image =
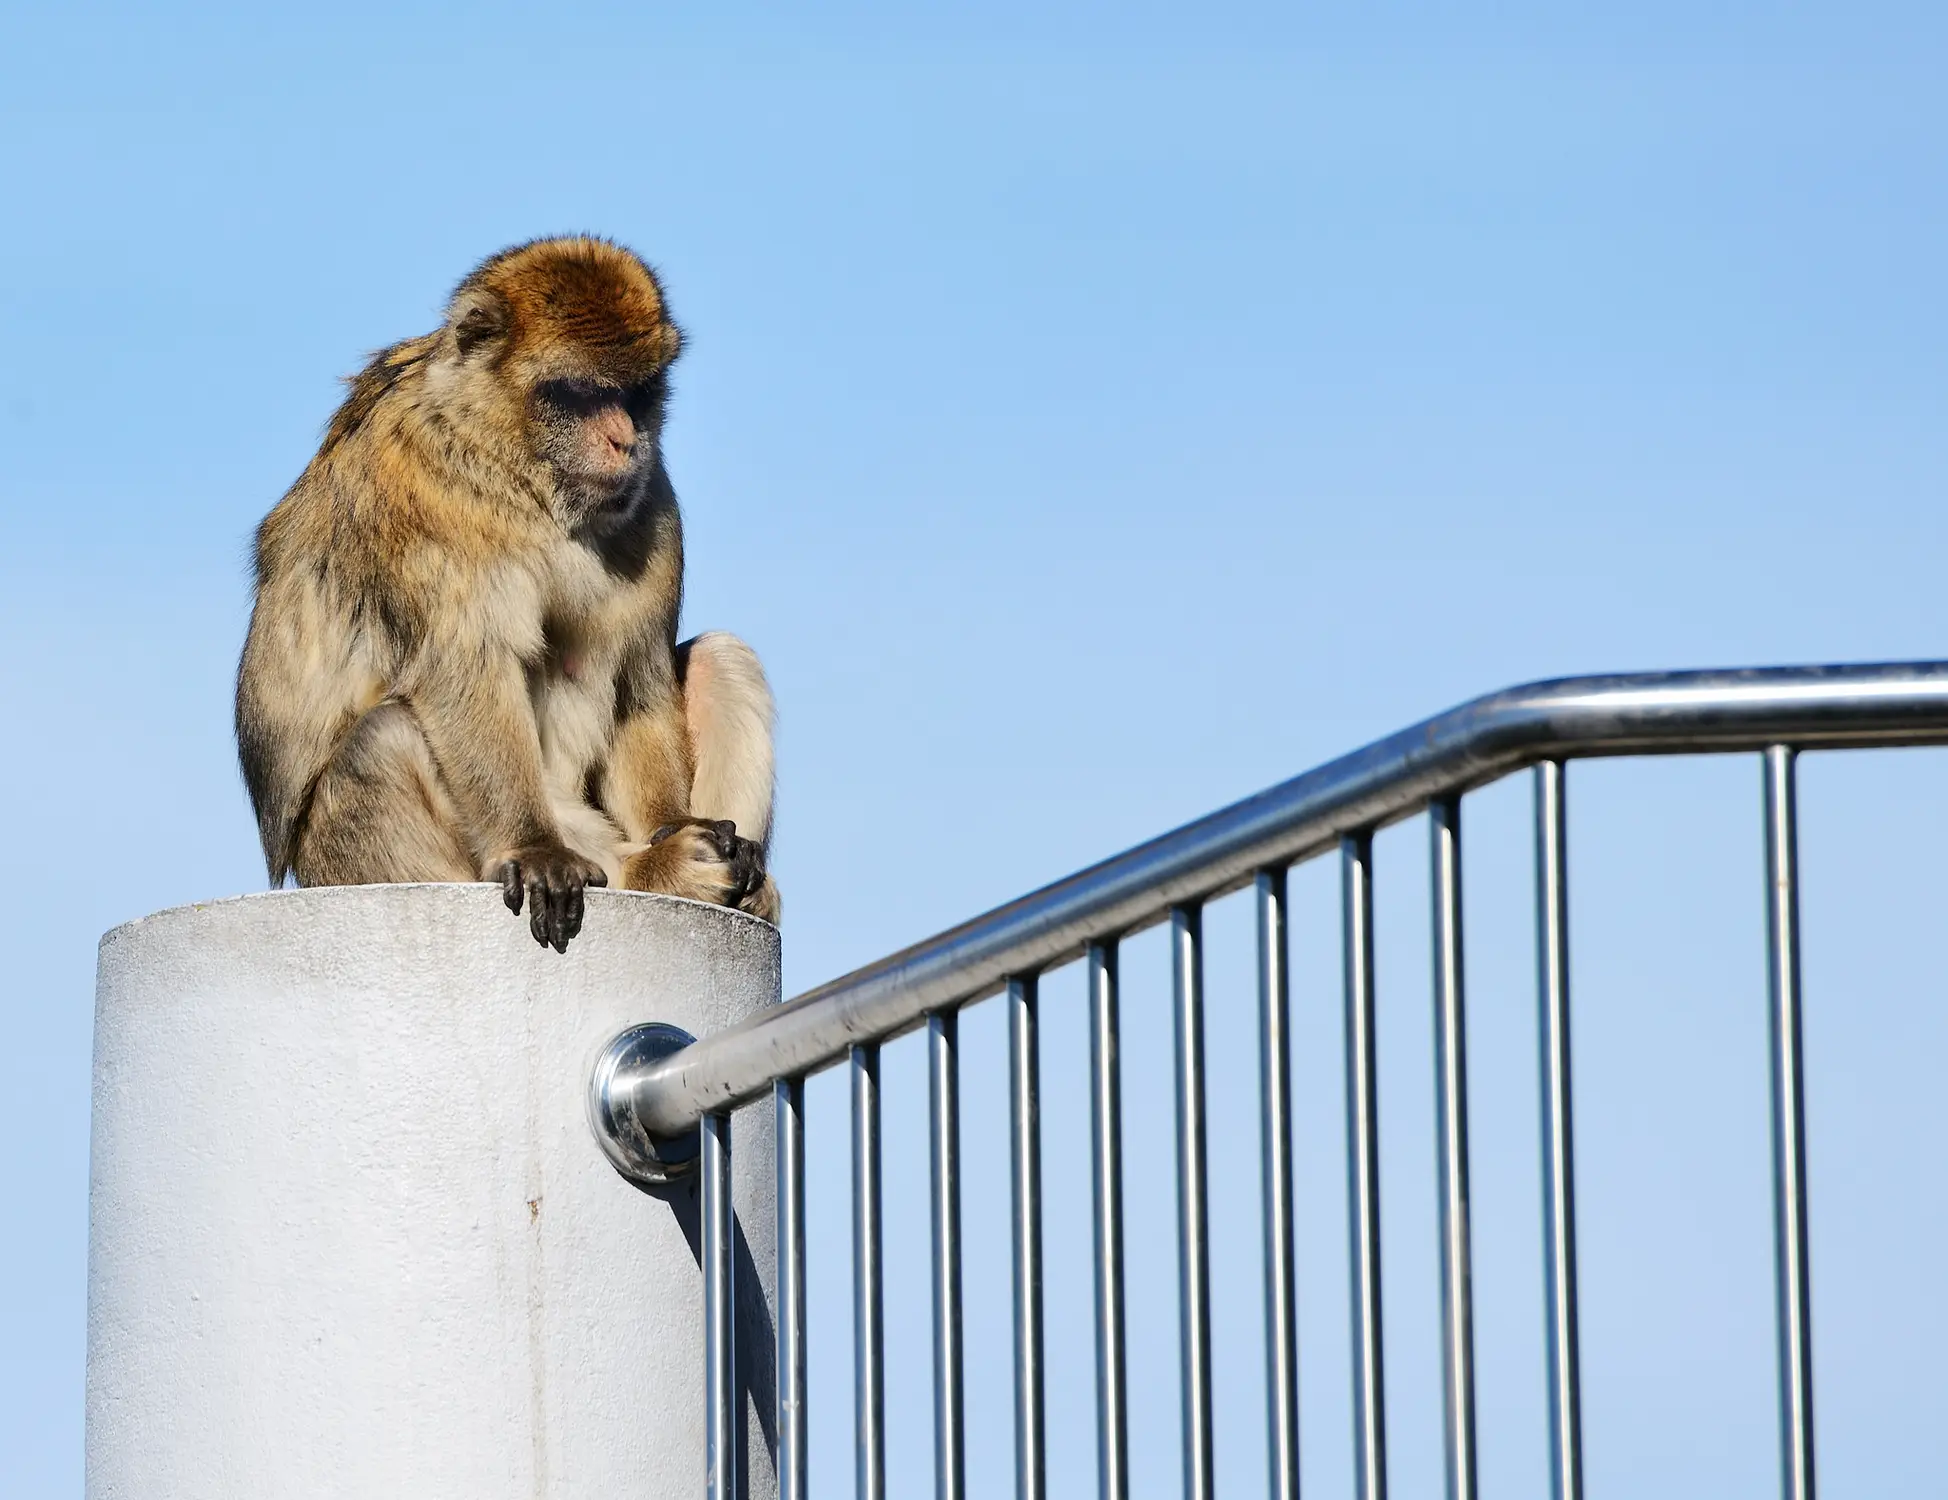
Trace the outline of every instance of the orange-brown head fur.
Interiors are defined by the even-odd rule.
[[[342,447],[364,437],[422,471],[413,477],[446,496],[473,489],[538,497],[570,531],[612,532],[654,492],[660,471],[660,437],[669,368],[683,344],[653,271],[633,253],[602,239],[579,236],[539,240],[502,252],[479,265],[454,291],[441,329],[381,351],[358,376],[326,436],[319,461],[330,462]]]
[[[581,378],[626,387],[654,377],[673,363],[681,348],[681,334],[668,317],[662,290],[652,271],[634,254],[600,238],[573,237],[533,241],[492,256],[461,282],[449,304],[448,330],[472,340],[504,330],[509,338],[498,359],[508,375],[525,386],[547,378]]]

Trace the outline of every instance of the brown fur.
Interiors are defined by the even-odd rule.
[[[683,565],[680,518],[659,449],[668,368],[682,346],[655,276],[634,254],[599,239],[571,238],[521,245],[485,262],[456,289],[441,329],[381,351],[354,380],[314,459],[258,531],[256,604],[239,672],[236,732],[271,877],[311,885],[413,880],[502,880],[514,909],[529,901],[536,938],[560,948],[580,925],[583,885],[609,883],[738,905],[776,919],[776,893],[762,867],[772,804],[771,700],[755,656],[731,636],[676,643]]]

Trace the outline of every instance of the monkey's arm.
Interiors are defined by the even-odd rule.
[[[661,828],[690,818],[691,754],[681,706],[673,695],[646,706],[635,707],[617,726],[604,786],[604,803],[632,842],[647,842]]]
[[[528,695],[526,669],[512,644],[485,635],[447,634],[437,654],[422,653],[396,684],[395,694],[409,703],[421,725],[445,786],[460,814],[481,878],[501,882],[508,906],[517,913],[527,901],[535,939],[562,949],[582,925],[583,886],[607,884],[601,867],[565,846],[546,796],[538,731]]]
[[[343,612],[310,570],[292,567],[260,552],[257,595],[238,673],[235,720],[240,763],[257,817],[271,882],[280,883],[292,867],[295,846],[315,784],[352,722],[376,697],[370,686],[377,674],[359,655],[354,633],[343,629]]]

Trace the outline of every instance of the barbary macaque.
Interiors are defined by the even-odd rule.
[[[680,517],[660,446],[670,368],[683,344],[656,276],[634,253],[596,237],[537,240],[491,257],[458,285],[438,330],[382,350],[354,379],[313,460],[257,531],[255,604],[238,674],[235,729],[272,883],[294,874],[300,885],[492,880],[539,941],[562,951],[582,926],[585,886],[610,884],[730,905],[776,921],[779,897],[765,869],[774,785],[771,694],[756,655],[735,636],[711,632],[677,643],[683,564]]]

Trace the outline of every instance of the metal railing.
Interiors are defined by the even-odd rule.
[[[1560,1500],[1582,1496],[1564,764],[1581,757],[1756,751],[1763,762],[1782,1475],[1788,1500],[1812,1500],[1815,1486],[1796,852],[1795,757],[1799,750],[1948,743],[1948,662],[1597,677],[1538,683],[1483,697],[1288,781],[633,1070],[621,1084],[640,1139],[701,1137],[710,1497],[734,1496],[729,1111],[775,1090],[778,1137],[777,1443],[781,1495],[806,1497],[804,1076],[843,1060],[851,1070],[857,1470],[859,1500],[885,1500],[879,1053],[884,1041],[925,1024],[930,1075],[936,1476],[938,1500],[964,1495],[957,1010],[1002,991],[1009,1021],[1017,1496],[1043,1500],[1045,1489],[1037,978],[1076,956],[1086,960],[1090,1045],[1099,1486],[1105,1500],[1128,1495],[1117,945],[1134,931],[1168,920],[1175,1003],[1184,1492],[1210,1500],[1213,1463],[1204,1081],[1202,904],[1255,883],[1260,1017],[1270,1494],[1284,1500],[1299,1494],[1286,869],[1337,846],[1342,866],[1356,1481],[1361,1500],[1383,1500],[1386,1478],[1373,961],[1372,838],[1378,828],[1426,810],[1432,838],[1440,1261],[1447,1493],[1455,1500],[1476,1496],[1460,849],[1462,795],[1529,765],[1534,767],[1551,1485]]]

